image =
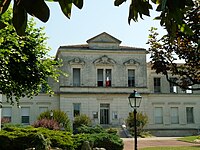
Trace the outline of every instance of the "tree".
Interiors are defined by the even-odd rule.
[[[26,96],[31,97],[38,94],[42,88],[45,88],[47,93],[52,94],[52,90],[48,84],[47,78],[51,77],[56,80],[58,77],[60,72],[58,68],[60,65],[60,61],[45,57],[49,50],[49,48],[46,48],[45,41],[47,39],[42,31],[43,31],[43,28],[34,28],[35,24],[33,20],[30,20],[27,25],[26,34],[25,36],[18,36],[15,31],[14,27],[10,24],[11,22],[11,17],[12,11],[8,11],[0,16],[0,20],[2,20],[8,24],[4,29],[0,30],[0,86],[0,90],[2,94],[6,95],[8,101],[12,104],[14,103],[13,96],[14,96],[17,103],[18,104],[20,97],[24,97]]]
[[[143,130],[145,126],[146,124],[147,126],[148,121],[148,117],[147,115],[140,112],[138,112],[136,116],[136,124],[138,132],[138,135],[140,135]],[[134,112],[130,112],[129,115],[126,120],[127,126],[128,126],[130,131],[131,131],[131,134],[135,133],[134,132],[134,126],[135,122],[133,121],[135,121],[134,116]]]
[[[174,36],[173,40],[171,39],[169,34],[165,35],[160,39],[157,38],[158,34],[155,30],[155,28],[151,28],[148,43],[150,46],[149,51],[151,55],[152,61],[151,59],[152,68],[156,70],[156,73],[161,73],[165,75],[168,81],[175,85],[180,87],[185,90],[187,89],[194,90],[200,90],[200,87],[196,86],[196,85],[200,84],[200,40],[199,42],[200,36],[200,17],[199,19],[200,13],[200,7],[197,3],[196,5],[187,11],[185,17],[184,15],[183,21],[187,23],[189,28],[193,30],[193,34],[188,34],[181,32],[181,29],[177,30],[176,34]],[[177,57],[185,62],[181,64],[177,64],[175,61]],[[172,79],[169,73],[172,74]]]
[[[193,0],[150,0],[152,1],[146,0],[131,0],[131,3],[129,9],[129,13],[128,22],[130,23],[131,20],[138,21],[138,16],[143,19],[143,15],[150,16],[150,9],[152,9],[152,6],[151,2],[153,3],[157,5],[158,5],[156,11],[160,12],[160,16],[155,19],[160,19],[160,24],[166,28],[168,32],[169,33],[173,36],[176,32],[177,27],[178,29],[183,28],[182,32],[192,33],[192,29],[188,28],[187,24],[183,21],[182,20],[187,9],[188,8],[194,5]],[[36,17],[42,21],[47,22],[49,18],[50,12],[50,11],[44,0],[12,0],[14,1],[13,12],[13,24],[16,30],[19,35],[23,35],[25,32],[25,30],[27,22],[27,14],[29,14]],[[66,17],[70,18],[72,6],[73,4],[80,9],[82,9],[83,5],[83,0],[45,0],[47,1],[58,2],[60,6],[62,11]],[[4,13],[7,9],[10,4],[11,0],[0,0],[0,15]],[[126,2],[126,0],[115,0],[114,3],[115,7],[120,5],[124,2]],[[0,28],[6,27],[5,26],[4,22],[0,22]]]

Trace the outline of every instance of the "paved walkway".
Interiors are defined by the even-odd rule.
[[[200,142],[199,144],[193,143],[184,142],[180,141],[177,140],[178,137],[152,137],[150,138],[138,138],[138,149],[146,147],[157,147],[174,146],[198,146],[200,149]],[[132,150],[134,149],[133,145],[134,147],[134,139],[132,138],[122,138],[124,142],[124,150]]]

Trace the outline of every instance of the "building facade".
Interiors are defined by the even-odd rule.
[[[146,61],[146,50],[142,48],[129,47],[125,46],[120,46],[121,41],[110,35],[104,32],[86,41],[88,43],[83,45],[60,46],[57,52],[56,57],[63,60],[63,65],[60,69],[67,73],[69,77],[60,76],[59,83],[54,82],[49,79],[49,83],[55,92],[54,96],[50,97],[43,93],[35,97],[31,100],[24,98],[20,100],[20,109],[15,106],[11,106],[5,102],[6,100],[3,95],[3,99],[2,118],[8,118],[12,123],[32,124],[40,113],[47,110],[59,109],[67,113],[72,122],[76,115],[85,114],[89,116],[92,120],[93,124],[100,124],[104,126],[119,126],[124,123],[128,115],[132,110],[129,105],[128,100],[129,94],[136,90],[141,94],[142,98],[141,106],[138,111],[148,114],[149,122],[145,129],[147,129],[158,135],[183,135],[196,133],[200,127],[200,92],[184,91],[168,83],[164,76],[156,73]]]

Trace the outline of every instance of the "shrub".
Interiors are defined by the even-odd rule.
[[[6,127],[8,128],[6,128],[0,132],[0,141],[5,144],[0,144],[0,149],[3,150],[8,150],[6,149],[12,150],[21,149],[25,149],[33,147],[37,149],[38,150],[47,150],[50,146],[50,141],[43,136],[40,132],[36,132],[38,131],[32,129],[26,128]]]
[[[47,128],[51,130],[59,130],[60,129],[59,126],[58,122],[52,119],[51,120],[47,119],[40,119],[42,120],[38,120],[34,122],[33,127],[38,128],[38,127],[42,127]]]
[[[137,134],[140,135],[140,134],[143,130],[144,126],[148,123],[148,117],[147,115],[140,112],[138,112],[136,116],[136,120],[137,132],[138,130]],[[133,134],[134,132],[134,114],[135,113],[131,112],[126,120],[127,125],[129,128],[131,133]]]
[[[70,150],[74,150],[73,141],[70,132],[57,131],[53,130],[49,130],[45,128],[38,128],[28,127],[24,128],[8,127],[1,131],[0,132],[0,142],[5,144],[0,144],[0,149],[3,150],[11,150],[22,149],[33,148],[33,147],[37,150],[45,150],[49,149],[50,145],[52,147],[58,147],[64,149]]]
[[[111,128],[105,129],[101,126],[99,125],[93,126],[89,126],[83,125],[80,127],[78,127],[78,133],[92,134],[97,133],[106,133],[113,134],[117,134],[117,129],[115,128]]]
[[[53,111],[53,115],[51,119],[51,111],[47,110],[49,111],[46,111],[40,114],[38,118],[38,120],[47,119],[51,120],[52,119],[56,121],[57,122],[58,122],[60,128],[65,127],[63,128],[67,131],[71,131],[71,125],[70,120],[65,112],[64,112],[60,110],[51,110]]]
[[[80,115],[75,117],[74,119],[73,126],[74,130],[75,130],[82,126],[82,125],[89,126],[91,125],[91,120],[87,115],[83,114]]]
[[[91,147],[96,148],[94,147],[105,148],[107,150],[123,150],[124,145],[122,139],[120,139],[120,137],[116,135],[107,133],[106,132],[104,133],[88,134],[77,134],[73,136],[74,140],[75,150],[80,150],[84,142],[85,141],[89,141]]]
[[[106,133],[100,133],[96,134],[93,134],[89,135],[89,141],[94,144],[93,145],[94,149],[95,147],[104,148],[107,150],[123,150],[124,145],[122,139],[119,139],[121,138],[117,135]]]
[[[105,128],[104,130],[103,127],[99,125],[93,126],[89,126],[83,125],[79,127],[78,128],[78,133],[92,134],[96,133],[100,133],[105,132]]]

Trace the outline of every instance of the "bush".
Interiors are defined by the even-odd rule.
[[[123,150],[124,145],[122,139],[119,139],[121,138],[117,135],[106,133],[100,133],[96,134],[91,134],[89,137],[89,141],[94,144],[93,145],[94,149],[95,147],[104,148],[107,150]]]
[[[138,112],[136,116],[136,120],[137,132],[138,130],[137,134],[140,135],[140,134],[143,130],[144,126],[148,123],[148,117],[147,115],[140,112]],[[129,114],[129,115],[126,121],[127,125],[129,128],[131,133],[134,134],[134,113],[132,112],[130,113]]]
[[[100,133],[105,132],[105,131],[102,126],[98,125],[94,126],[89,126],[83,125],[79,127],[78,128],[78,133],[92,134],[96,133]]]
[[[101,148],[105,148],[107,150],[123,150],[124,145],[122,139],[120,139],[120,137],[116,135],[107,133],[106,132],[104,133],[88,134],[77,134],[73,136],[74,140],[75,150],[80,150],[84,142],[85,141],[89,141],[90,145],[94,148],[96,147]]]
[[[73,125],[73,129],[76,130],[83,125],[88,126],[92,125],[91,124],[91,119],[86,115],[85,114],[81,114],[81,115],[75,117],[74,120]]]
[[[45,128],[38,128],[28,127],[24,128],[8,127],[1,131],[0,132],[0,142],[5,144],[0,144],[0,149],[3,150],[11,150],[22,149],[33,148],[33,147],[37,150],[46,150],[50,148],[48,147],[58,147],[64,149],[70,150],[74,150],[73,141],[72,137],[70,132],[66,132],[60,131],[49,130]]]
[[[116,128],[112,128],[104,129],[102,126],[98,125],[94,126],[90,126],[82,125],[82,126],[78,128],[78,133],[92,134],[97,133],[106,133],[113,134],[117,134],[117,129]]]
[[[60,110],[51,110],[53,111],[53,115],[51,118],[51,111],[47,110],[49,111],[46,111],[42,113],[39,115],[38,120],[46,119],[50,120],[52,119],[57,122],[58,122],[60,128],[60,130],[63,126],[65,130],[68,131],[72,131],[71,129],[71,125],[70,120],[65,112],[64,112]]]
[[[59,130],[60,129],[59,124],[58,122],[52,119],[51,120],[47,119],[40,119],[42,120],[38,120],[34,122],[33,127],[38,128],[38,127],[42,127],[47,128],[51,130]]]
[[[0,149],[3,150],[8,150],[6,149],[12,150],[21,149],[25,149],[33,147],[37,149],[38,150],[47,150],[50,146],[50,142],[48,139],[44,138],[43,134],[31,128],[24,128],[8,127],[6,128],[0,132],[0,141],[5,144],[0,144]]]
[[[122,150],[123,148],[123,143],[119,136],[105,132],[106,133],[85,134],[81,134],[73,135],[69,132],[67,132],[56,130],[49,130],[45,128],[34,128],[30,126],[25,128],[9,127],[3,129],[5,130],[0,131],[0,141],[4,144],[0,144],[0,149],[3,150],[12,150],[21,149],[34,148],[37,150],[46,150],[50,148],[51,147],[56,147],[69,150],[80,150],[84,142],[85,141],[89,141],[92,147],[102,147],[108,150]]]

